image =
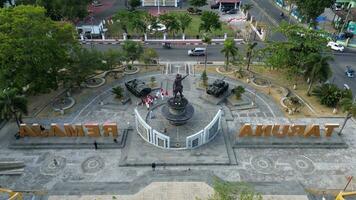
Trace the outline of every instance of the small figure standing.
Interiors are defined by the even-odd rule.
[[[53,162],[55,166],[58,166],[58,162],[54,157]]]
[[[98,142],[94,141],[94,147],[96,151],[98,148],[97,143]]]
[[[151,165],[152,166],[152,170],[155,171],[156,165],[157,164],[153,162]]]

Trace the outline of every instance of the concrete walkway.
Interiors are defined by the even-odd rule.
[[[102,200],[110,200],[114,199],[125,200],[193,200],[200,199],[204,200],[209,198],[214,192],[213,188],[205,183],[201,182],[153,182],[139,192],[135,194],[131,195],[100,195],[64,196],[51,196],[47,199],[52,200],[95,200],[93,199]],[[308,198],[304,195],[263,195],[263,200],[308,200]]]

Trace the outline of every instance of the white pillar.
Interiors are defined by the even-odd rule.
[[[234,7],[234,9],[237,9],[237,2],[235,2]]]
[[[167,35],[166,31],[163,36],[163,40],[166,40]]]
[[[125,33],[123,33],[123,40],[127,40],[127,34]]]
[[[163,6],[167,5],[166,4],[166,1],[164,0],[163,1]]]
[[[142,2],[142,5],[144,8],[145,4],[145,0],[140,1]]]
[[[157,0],[154,0],[154,6],[157,6]]]
[[[182,39],[185,40],[185,34],[183,32]]]
[[[221,10],[222,5],[220,1],[219,3],[219,11],[221,11]]]
[[[84,39],[84,35],[82,34],[80,34],[80,37],[83,42]]]
[[[144,39],[146,42],[147,38],[147,33],[144,33]]]
[[[175,0],[175,7],[178,7],[178,0]]]
[[[102,40],[105,40],[105,33],[101,33]]]
[[[226,41],[227,37],[227,33],[224,33],[224,38]]]

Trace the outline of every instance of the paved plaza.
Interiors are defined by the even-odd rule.
[[[94,151],[93,138],[73,142],[72,146],[42,149],[35,146],[23,148],[19,145],[12,149],[15,140],[13,134],[17,131],[15,123],[7,123],[0,131],[0,161],[24,161],[25,166],[23,175],[10,176],[0,175],[0,186],[18,190],[46,190],[50,200],[63,199],[62,195],[83,195],[82,197],[70,196],[66,199],[94,199],[96,195],[104,195],[99,199],[111,199],[116,194],[121,199],[191,199],[195,195],[203,199],[213,192],[211,187],[215,177],[228,181],[252,183],[263,195],[295,195],[289,199],[303,199],[296,196],[306,195],[305,189],[311,188],[332,189],[342,189],[346,184],[348,176],[356,176],[356,133],[355,135],[356,123],[350,119],[342,137],[348,147],[342,148],[234,148],[234,136],[243,123],[257,124],[282,123],[308,124],[343,123],[343,118],[316,118],[288,119],[270,96],[258,92],[252,87],[246,84],[246,99],[255,99],[255,107],[242,110],[235,106],[225,102],[218,105],[212,104],[201,98],[205,91],[197,89],[200,75],[191,75],[183,81],[184,93],[196,110],[195,116],[183,127],[172,127],[160,117],[159,106],[154,113],[155,117],[149,118],[146,107],[137,104],[141,101],[130,93],[131,103],[123,104],[111,94],[111,88],[120,85],[124,87],[123,83],[136,77],[149,83],[152,76],[156,77],[157,87],[161,85],[171,93],[174,74],[161,74],[153,72],[147,74],[131,75],[108,83],[98,88],[86,89],[82,92],[72,94],[77,103],[63,115],[54,114],[45,109],[36,116],[24,119],[26,123],[39,123],[47,126],[51,123],[96,123],[116,122],[121,130],[128,129],[124,145],[119,147],[110,146],[115,144],[110,137],[99,142],[99,149]],[[174,143],[182,142],[186,136],[196,132],[206,126],[219,109],[223,110],[222,131],[210,142],[198,148],[189,150],[174,150],[158,148],[144,141],[136,132],[134,114],[135,107],[146,118],[148,123],[160,131],[166,127],[168,135],[173,138]],[[143,197],[162,187],[166,190],[171,187],[170,182],[177,182],[177,191],[168,192],[158,198]],[[45,142],[51,144],[60,143],[63,138],[46,138]],[[232,88],[243,83],[230,79],[226,79]],[[180,193],[185,188],[190,188],[189,183],[198,189]],[[219,77],[210,74],[209,83]],[[155,172],[150,166],[153,162],[157,164]],[[104,146],[109,145],[106,149],[100,148],[100,142]],[[156,182],[164,182],[164,186],[158,186]],[[186,186],[179,185],[180,182],[188,182]],[[27,143],[31,143],[31,139],[26,139]],[[84,147],[80,148],[81,143],[85,143]],[[175,194],[177,198],[170,197]]]

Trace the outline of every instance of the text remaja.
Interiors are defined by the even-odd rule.
[[[100,136],[109,137],[111,134],[113,138],[118,137],[118,127],[116,123],[106,123],[101,126],[97,123],[85,124],[84,125],[80,124],[74,124],[76,125],[68,124],[64,124],[63,127],[59,126],[58,124],[52,123],[49,129],[44,129],[38,124],[32,124],[31,126],[26,124],[21,124],[19,132],[21,137],[27,137],[25,136],[34,137],[82,137],[86,136],[93,137],[102,137]]]
[[[321,135],[321,126],[316,124],[308,125],[298,125],[294,124],[290,125],[277,125],[279,124],[271,125],[258,125],[256,126],[254,132],[251,124],[244,124],[240,129],[239,133],[235,136],[242,137],[262,137],[260,136],[268,137],[272,136],[274,137],[278,137],[282,138],[288,136],[288,137],[292,137],[296,136],[308,138],[309,137],[320,137]],[[326,124],[324,125],[325,131],[324,130],[325,137],[331,137],[332,133],[333,133],[334,129],[339,127],[339,124]]]

